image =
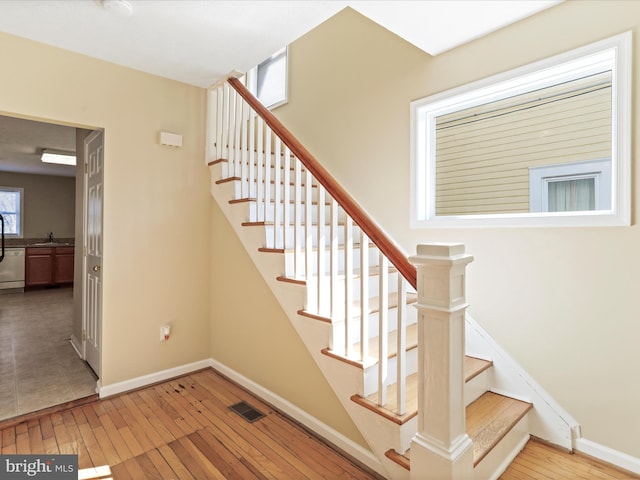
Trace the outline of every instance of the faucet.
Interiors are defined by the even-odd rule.
[[[54,241],[54,237],[53,232],[49,232],[48,237],[48,239],[49,243],[53,243]]]

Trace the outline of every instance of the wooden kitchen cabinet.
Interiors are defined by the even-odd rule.
[[[74,247],[67,246],[63,247],[31,247],[26,249],[25,260],[25,287],[50,286],[65,284],[72,284],[74,279]]]
[[[74,247],[56,247],[53,266],[53,280],[54,284],[64,284],[73,283],[74,279]]]

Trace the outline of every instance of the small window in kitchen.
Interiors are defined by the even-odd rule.
[[[274,54],[259,64],[250,71],[249,78],[249,87],[252,92],[267,108],[274,108],[287,102],[288,52],[287,46]]]
[[[23,215],[23,188],[3,187],[0,186],[0,213],[4,220],[4,230],[5,236],[9,236],[22,237]]]

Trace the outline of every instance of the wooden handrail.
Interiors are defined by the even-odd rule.
[[[229,78],[227,81],[267,124],[316,179],[364,232],[367,236],[389,260],[412,287],[416,289],[416,269],[408,260],[397,245],[389,238],[375,222],[317,160],[271,112],[236,78]]]

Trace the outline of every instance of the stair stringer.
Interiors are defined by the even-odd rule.
[[[489,389],[494,392],[532,403],[534,407],[528,414],[530,434],[569,450],[573,448],[572,443],[575,437],[579,437],[580,428],[578,422],[555,401],[514,359],[467,313],[465,335],[466,341],[465,350],[468,355],[484,358],[490,358],[494,364],[489,373]]]
[[[249,210],[248,203],[229,204],[229,200],[233,198],[235,188],[231,182],[216,185],[215,180],[221,178],[213,172],[216,167],[212,167],[212,195],[225,215],[253,262],[272,292],[336,395],[380,463],[380,465],[367,465],[389,479],[408,479],[408,472],[387,458],[384,453],[389,449],[406,450],[416,430],[416,425],[410,421],[400,426],[373,413],[353,402],[351,398],[363,381],[363,372],[360,368],[332,359],[321,353],[322,349],[330,346],[331,324],[301,316],[296,313],[303,307],[305,299],[305,287],[278,281],[277,277],[284,271],[284,258],[283,254],[259,252],[265,241],[265,227],[243,227],[242,223],[248,218]],[[387,471],[380,471],[381,465]]]

